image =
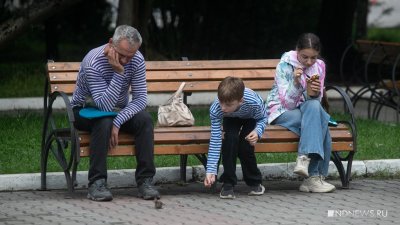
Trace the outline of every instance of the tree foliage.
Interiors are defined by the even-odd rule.
[[[0,48],[5,45],[19,34],[25,30],[31,25],[37,22],[47,18],[66,8],[71,6],[81,0],[36,0],[34,1],[27,1],[26,6],[15,10],[12,15],[5,5],[7,1],[3,1],[2,7],[2,11],[11,18],[1,17],[5,21],[1,21],[0,30]]]
[[[322,54],[327,61],[333,65],[339,54],[353,34],[353,26],[358,2],[364,2],[368,0],[341,0],[337,1],[325,0],[311,0],[307,1],[289,0],[284,1],[276,0],[265,1],[261,0],[245,1],[231,0],[119,0],[119,12],[117,24],[129,24],[138,28],[145,40],[141,50],[148,60],[157,60],[164,59],[179,60],[184,56],[190,59],[224,59],[279,58],[283,52],[294,48],[296,39],[302,32],[313,32],[319,35],[324,46]],[[34,46],[47,46],[47,51],[40,58],[52,58],[62,60],[72,60],[79,61],[89,49],[106,42],[112,34],[112,30],[108,29],[111,16],[110,5],[104,0],[25,0],[32,3],[28,14],[37,16],[20,16],[27,13],[11,14],[1,7],[1,27],[6,27],[6,21],[12,21],[8,23],[16,27],[18,18],[25,19],[25,26],[20,26],[19,32],[15,29],[8,33],[13,47],[17,48],[23,43],[28,49]],[[35,7],[37,13],[32,13]],[[72,6],[70,2],[77,3]],[[5,58],[0,55],[0,60]]]

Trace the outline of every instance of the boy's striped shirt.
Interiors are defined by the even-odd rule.
[[[251,89],[245,88],[244,95],[244,101],[238,110],[232,113],[225,114],[222,112],[220,104],[218,98],[214,101],[210,108],[211,131],[211,135],[209,147],[207,165],[207,173],[217,174],[217,166],[220,155],[221,148],[222,144],[222,125],[223,117],[236,117],[246,119],[252,118],[256,120],[256,126],[255,128],[258,134],[259,139],[264,132],[266,126],[267,120],[266,108],[263,100],[260,95],[259,95]]]

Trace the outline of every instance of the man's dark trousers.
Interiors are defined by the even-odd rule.
[[[82,108],[76,107],[74,109],[75,121],[74,125],[79,130],[90,132],[90,165],[88,177],[89,181],[89,186],[95,181],[99,179],[107,179],[107,156],[109,148],[110,139],[112,126],[113,126],[113,117],[105,117],[94,119],[87,119],[80,116],[78,111]],[[138,185],[142,184],[145,178],[151,178],[155,175],[154,154],[154,133],[152,119],[148,112],[144,111],[141,111],[132,118],[120,126],[120,131],[122,131],[133,134],[135,138],[135,145],[137,165],[135,176],[136,181]]]

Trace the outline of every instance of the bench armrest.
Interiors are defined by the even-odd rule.
[[[327,90],[325,91],[333,90],[339,93],[342,98],[344,101],[344,112],[350,115],[350,120],[346,121],[338,121],[339,123],[343,123],[349,125],[351,130],[353,139],[354,147],[354,151],[356,151],[357,129],[355,117],[353,104],[350,98],[346,92],[341,88],[337,86],[333,85],[326,85],[325,89]]]

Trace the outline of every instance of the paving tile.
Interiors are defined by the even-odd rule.
[[[164,184],[158,187],[163,195],[161,200],[164,204],[162,209],[155,209],[153,201],[147,201],[137,198],[135,194],[137,190],[130,188],[111,189],[115,199],[111,202],[94,202],[86,199],[86,190],[77,190],[71,198],[66,198],[66,190],[48,191],[40,191],[0,192],[0,225],[35,224],[107,224],[114,225],[137,224],[269,224],[394,224],[400,219],[400,199],[399,192],[400,180],[375,180],[361,179],[352,181],[351,190],[339,189],[333,193],[322,194],[316,193],[302,193],[298,191],[299,181],[265,181],[269,189],[264,195],[256,197],[247,195],[248,189],[244,183],[240,183],[234,188],[238,198],[231,200],[219,199],[218,192],[210,192],[202,187],[202,183],[189,183],[186,187],[173,184]]]

